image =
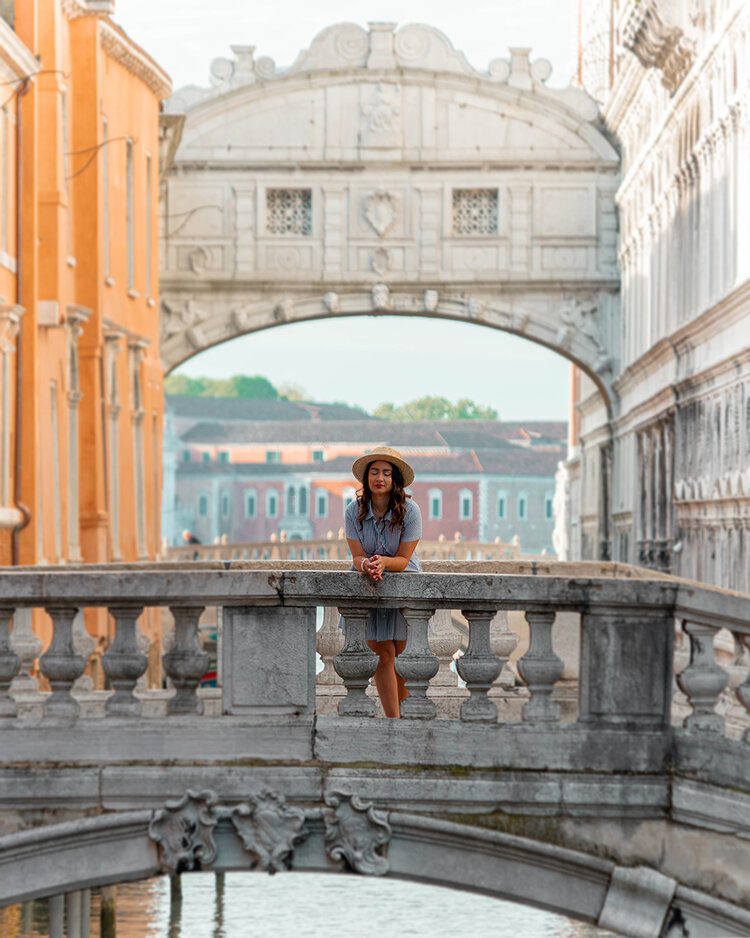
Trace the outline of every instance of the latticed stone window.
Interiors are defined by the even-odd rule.
[[[453,232],[457,235],[496,235],[498,231],[498,191],[494,189],[453,189]]]
[[[267,206],[267,231],[272,234],[308,236],[312,234],[312,206],[311,189],[268,189],[266,194]]]

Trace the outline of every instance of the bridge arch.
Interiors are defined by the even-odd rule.
[[[598,925],[624,935],[643,936],[670,934],[669,921],[680,922],[690,935],[742,935],[747,933],[750,915],[746,910],[679,884],[647,867],[620,867],[612,861],[570,849],[480,827],[406,813],[388,813],[389,838],[381,876],[475,892],[528,905]],[[9,904],[92,887],[146,879],[170,871],[150,831],[156,813],[141,810],[114,813],[36,828],[0,837],[0,904]],[[321,811],[311,810],[312,822],[308,837],[294,854],[293,870],[304,872],[352,873],[350,863],[331,858],[322,824],[314,821]],[[244,850],[226,818],[215,827],[216,855],[203,869],[217,872],[253,870],[257,859]]]
[[[612,385],[619,357],[615,193],[619,176],[619,155],[598,125],[598,107],[579,89],[549,89],[549,62],[530,60],[528,50],[514,49],[483,71],[473,68],[440,31],[424,26],[338,24],[322,32],[288,70],[279,70],[269,58],[255,59],[251,48],[234,46],[235,58],[212,62],[212,87],[179,89],[163,121],[170,155],[162,192],[162,355],[168,371],[211,345],[284,322],[362,314],[430,316],[474,322],[523,336],[569,357],[593,378],[612,412],[617,407]]]

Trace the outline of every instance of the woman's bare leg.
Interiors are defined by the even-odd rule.
[[[400,717],[401,686],[404,682],[395,672],[395,659],[397,652],[397,646],[401,645],[400,652],[405,646],[405,642],[388,641],[368,641],[368,646],[378,655],[379,661],[374,677],[376,686],[384,712],[385,716],[391,718],[396,718]]]
[[[409,694],[404,678],[395,671],[398,690],[398,699],[400,703],[410,695]],[[406,641],[394,641],[396,656],[400,655],[404,650],[406,646]],[[394,664],[394,672],[395,670],[395,662]]]

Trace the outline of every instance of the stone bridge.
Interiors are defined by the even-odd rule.
[[[623,565],[514,562],[457,563],[371,585],[332,562],[228,562],[14,569],[0,574],[0,903],[73,892],[87,887],[191,870],[316,870],[396,877],[477,891],[556,911],[630,936],[747,935],[750,927],[750,730],[727,733],[722,711],[727,695],[749,707],[750,598]],[[401,721],[380,719],[366,690],[376,662],[363,640],[367,611],[379,604],[403,609],[408,625],[408,645],[398,664],[410,690]],[[51,688],[29,712],[7,690],[22,663],[12,649],[11,623],[16,609],[44,609],[53,622],[53,638],[39,665]],[[490,623],[500,610],[524,613],[531,638],[516,668],[527,689],[520,720],[500,720],[490,689],[504,662],[492,649]],[[468,625],[468,646],[456,666],[465,686],[458,716],[438,719],[430,684],[439,670],[431,619],[442,610],[461,610]],[[76,614],[87,608],[107,609],[115,621],[115,636],[102,661],[114,692],[98,692],[98,717],[72,690],[86,663],[73,642]],[[137,621],[151,606],[171,610],[175,637],[162,662],[174,688],[160,717],[149,716],[149,697],[165,692],[135,690],[147,666]],[[316,610],[337,607],[348,620],[347,642],[333,662],[344,683],[336,716],[316,712]],[[204,713],[199,683],[208,659],[198,641],[199,616],[207,605],[223,611],[223,679],[220,714]],[[573,718],[563,720],[554,694],[563,666],[554,649],[560,620],[578,615],[578,697]],[[735,637],[738,666],[728,670],[717,662],[714,644],[718,633]]]

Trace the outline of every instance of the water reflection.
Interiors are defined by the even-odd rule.
[[[172,879],[165,877],[117,886],[116,938],[327,938],[336,933],[354,938],[383,938],[394,935],[416,938],[464,934],[504,938],[604,938],[612,933],[547,912],[482,896],[425,885],[370,878],[307,874],[268,876],[264,874],[231,873],[227,874],[198,873]],[[0,909],[0,934],[5,938],[33,938],[50,935],[47,901]],[[101,894],[93,890],[90,938],[115,938],[100,928]]]

